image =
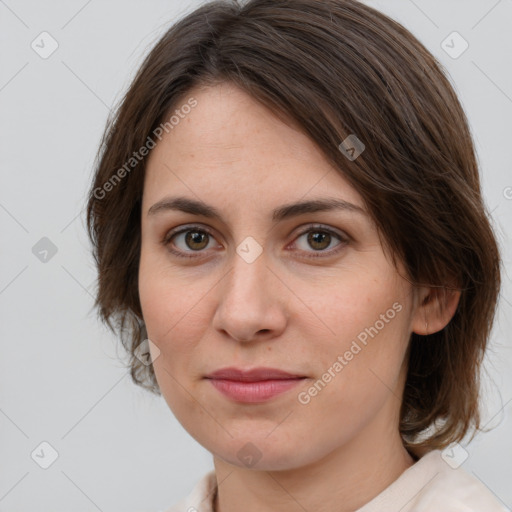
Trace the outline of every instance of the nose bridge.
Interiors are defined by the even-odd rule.
[[[254,308],[261,299],[265,299],[264,294],[268,292],[265,286],[267,279],[266,275],[269,271],[265,255],[261,247],[260,255],[254,255],[255,248],[243,241],[237,248],[237,253],[233,256],[232,268],[227,277],[226,286],[224,290],[224,297],[237,303],[251,304],[251,308]]]

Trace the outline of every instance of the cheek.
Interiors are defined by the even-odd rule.
[[[386,280],[379,280],[374,276],[360,274],[357,278],[346,279],[336,287],[337,291],[317,307],[325,324],[329,326],[331,334],[324,337],[317,350],[317,360],[322,361],[322,371],[334,373],[336,377],[332,378],[333,385],[329,384],[329,389],[342,388],[354,397],[363,395],[374,386],[379,385],[379,377],[392,388],[395,384],[401,368],[408,341],[408,320],[406,291],[392,275]],[[325,379],[331,378],[326,374]]]
[[[198,370],[194,366],[195,349],[197,342],[201,337],[200,330],[205,323],[198,318],[201,303],[197,304],[197,297],[203,295],[194,293],[188,288],[188,293],[184,293],[171,279],[156,271],[141,258],[141,263],[139,275],[139,294],[143,316],[149,339],[154,343],[158,350],[158,355],[153,361],[153,367],[159,387],[166,402],[179,421],[185,421],[191,410],[194,410],[197,405],[190,395],[190,377]]]
[[[204,297],[204,290],[200,283],[195,283],[189,279],[181,280],[176,277],[171,277],[169,270],[162,271],[158,264],[141,255],[141,260],[139,272],[139,294],[143,316],[149,339],[159,348],[161,356],[155,364],[155,372],[162,372],[164,368],[173,375],[183,375],[191,365],[198,340],[202,339],[204,331],[209,324],[207,309],[208,305],[208,297]]]
[[[393,402],[400,397],[400,376],[406,348],[405,312],[393,310],[391,302],[388,323],[377,323],[380,317],[368,313],[342,317],[338,317],[338,329],[340,334],[334,340],[324,341],[316,359],[322,361],[314,381],[304,388],[300,400],[304,420],[303,424],[314,430],[319,427],[324,432],[326,444],[333,439],[345,441],[354,435],[374,418],[385,403]],[[385,307],[381,312],[385,314],[389,308]],[[377,307],[378,315],[381,310]]]
[[[401,302],[400,293],[395,282],[379,280],[373,276],[363,272],[344,275],[342,279],[338,279],[335,285],[332,285],[315,306],[314,310],[318,312],[318,317],[330,327],[331,333],[336,339],[349,342],[363,332],[362,338],[364,338],[365,329],[371,328],[378,321],[377,327],[386,327],[378,330],[387,331],[393,317],[397,316],[396,311],[393,307],[393,303],[397,301]],[[380,319],[382,314],[385,320]]]
[[[186,300],[183,296],[183,291],[187,289],[176,285],[170,277],[170,273],[163,268],[161,260],[153,249],[142,249],[141,255],[138,280],[140,301],[143,315],[148,331],[148,335],[152,335],[157,343],[166,338],[165,334],[170,331],[180,318],[180,311],[186,307]]]

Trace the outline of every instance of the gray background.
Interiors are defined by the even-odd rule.
[[[0,0],[0,173],[0,221],[2,240],[0,255],[0,339],[2,351],[0,367],[0,511],[154,511],[163,510],[188,493],[197,480],[213,466],[210,454],[193,440],[176,421],[162,398],[153,397],[130,382],[118,342],[91,312],[96,275],[85,230],[84,206],[94,158],[108,112],[126,89],[144,55],[171,23],[201,2],[191,1],[76,0],[44,2],[15,0]],[[511,46],[512,1],[383,0],[366,2],[401,22],[427,46],[446,68],[469,117],[481,165],[484,194],[495,224],[507,269],[511,260],[512,176],[510,163],[512,98]],[[462,466],[484,482],[508,507],[512,507],[512,345],[510,340],[512,301],[510,277],[505,273],[499,311],[486,364],[484,421],[495,428],[489,434],[479,434],[466,448],[469,456]],[[446,53],[440,43],[455,30],[469,43],[469,48],[455,60]],[[42,469],[30,455],[45,440],[58,452],[58,459],[47,469]],[[30,45],[44,30],[50,33],[60,46],[45,60]],[[43,263],[32,250],[46,236],[58,251]]]

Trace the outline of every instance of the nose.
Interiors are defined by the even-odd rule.
[[[274,271],[270,268],[263,252],[255,261],[247,262],[238,253],[234,254],[232,267],[217,286],[218,302],[213,321],[213,327],[218,331],[240,342],[253,342],[259,340],[268,340],[278,336],[285,330],[287,318],[283,296],[278,290],[287,290]]]

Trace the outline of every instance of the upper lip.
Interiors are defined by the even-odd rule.
[[[268,380],[279,380],[303,378],[306,376],[291,373],[278,369],[264,367],[260,367],[251,369],[241,369],[234,367],[226,367],[215,371],[206,376],[206,378],[215,379],[221,379],[246,382],[252,382]]]

